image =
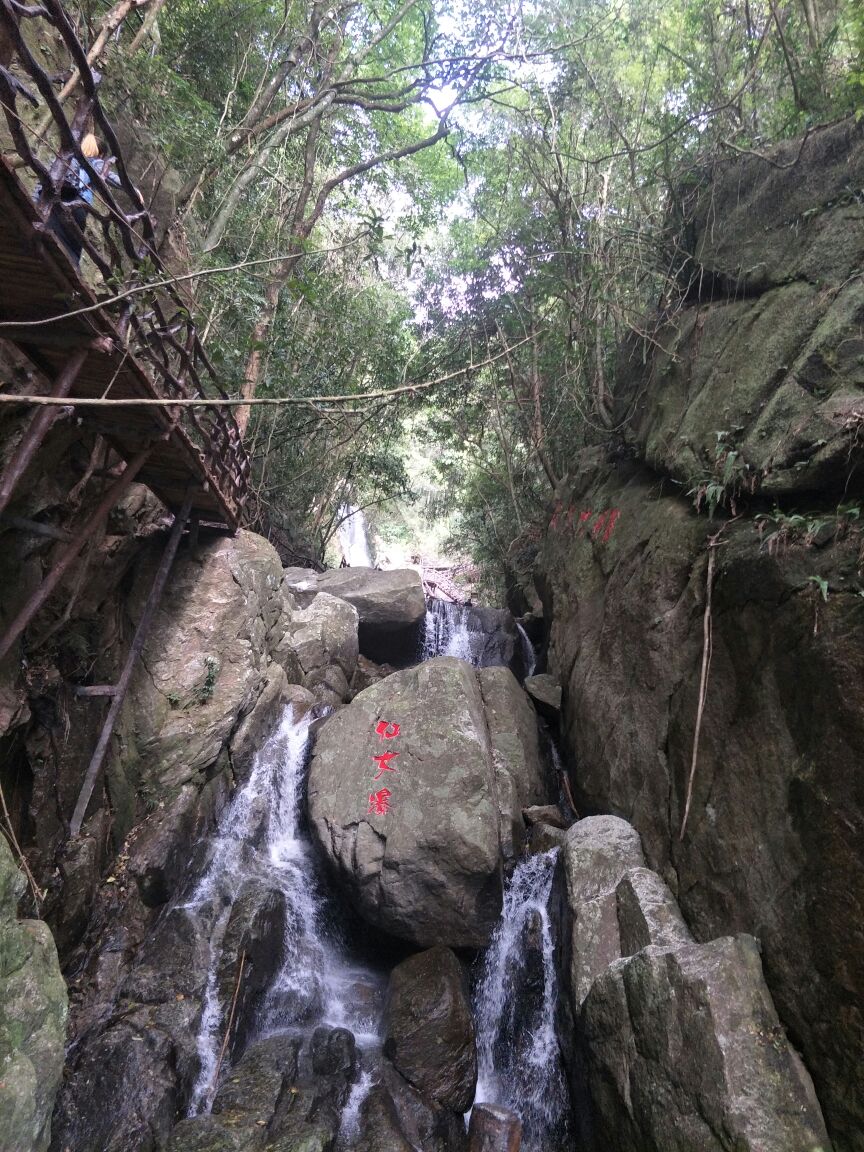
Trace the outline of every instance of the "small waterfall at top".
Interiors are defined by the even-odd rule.
[[[466,660],[476,667],[507,662],[496,649],[502,647],[495,644],[496,634],[483,628],[482,611],[468,606],[436,599],[428,599],[425,627],[424,659],[444,655],[457,657]]]
[[[508,665],[519,675],[526,675],[535,665],[534,649],[527,637],[520,637],[517,625],[508,611],[466,605],[430,598],[427,602],[423,659],[444,655],[458,657],[477,667]]]
[[[484,959],[473,999],[478,1048],[478,1082],[475,1103],[486,1102],[506,1106],[520,1115],[523,1125],[522,1152],[545,1152],[565,1146],[569,1113],[569,1101],[554,1024],[557,994],[554,948],[548,908],[558,849],[526,858],[517,864],[505,894],[502,915]]]
[[[338,536],[344,559],[349,567],[372,566],[372,560],[369,548],[366,520],[362,510],[353,505],[344,505],[339,509],[340,524],[338,530]]]
[[[327,935],[325,903],[318,884],[310,843],[299,828],[310,717],[295,721],[289,706],[277,728],[257,753],[249,779],[237,792],[222,816],[212,847],[212,860],[183,909],[204,924],[210,947],[210,962],[197,1044],[200,1068],[189,1106],[190,1117],[210,1110],[219,1071],[219,1052],[227,1006],[220,1002],[218,983],[222,947],[235,903],[243,892],[255,887],[265,896],[276,894],[284,900],[286,914],[281,963],[258,1011],[255,1032],[259,1038],[283,1031],[320,1025],[349,1028],[361,1049],[379,1043],[375,1008],[355,1009],[352,1004],[358,984],[376,982],[372,973],[350,966]]]

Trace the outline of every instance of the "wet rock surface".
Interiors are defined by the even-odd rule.
[[[577,822],[564,836],[561,861],[566,889],[565,950],[572,1030],[569,1067],[578,1139],[587,1152],[615,1147],[623,1152],[741,1149],[756,1152],[813,1152],[830,1146],[812,1080],[785,1034],[764,981],[758,945],[751,936],[726,937],[703,944],[694,943],[672,895],[659,876],[644,867],[638,836],[630,825],[616,817],[594,817]]]
[[[478,1104],[472,1112],[468,1137],[468,1152],[520,1152],[522,1127],[517,1115],[508,1109],[490,1104]]]
[[[414,945],[480,946],[487,942],[501,907],[502,879],[494,769],[482,699],[474,670],[463,661],[442,657],[393,675],[362,692],[347,707],[327,721],[318,735],[309,771],[308,804],[312,836],[363,919]],[[380,721],[399,726],[399,736],[388,740],[375,732]],[[386,787],[386,811],[376,811],[376,795]]]
[[[37,920],[17,920],[15,907],[27,884],[17,868],[4,838],[0,836],[0,1111],[3,1148],[11,1152],[43,1152],[49,1145],[54,1099],[62,1077],[67,1015],[67,992],[59,969],[56,948],[47,924]]]
[[[403,1077],[423,1094],[450,1111],[460,1113],[467,1111],[474,1098],[477,1076],[477,1058],[473,1022],[465,975],[455,954],[449,948],[437,947],[418,954],[396,966],[391,973],[384,1018],[384,1053]]]
[[[334,1146],[342,1113],[356,1070],[356,1054],[352,1035],[343,1029],[318,1028],[306,1039],[285,1035],[275,1036],[252,1045],[226,1077],[213,1100],[212,1114],[186,1119],[175,1127],[167,1144],[167,1152],[197,1152],[223,1148],[232,1152],[258,1152],[263,1149],[281,1152],[329,1152]]]

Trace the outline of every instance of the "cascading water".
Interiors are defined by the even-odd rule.
[[[362,510],[353,505],[344,505],[339,509],[340,524],[338,530],[338,536],[344,559],[347,565],[351,567],[363,566],[372,567],[372,560],[368,544],[368,540],[366,520]]]
[[[516,626],[520,639],[522,658],[525,678],[532,676],[536,668],[536,654],[535,649],[523,626],[517,621]]]
[[[423,660],[443,655],[464,659],[476,667],[509,664],[513,659],[515,634],[506,632],[502,626],[503,619],[509,617],[507,613],[429,598],[427,606]]]
[[[209,1110],[216,1087],[225,1005],[219,1001],[218,976],[222,947],[234,904],[242,890],[255,883],[268,893],[278,893],[285,902],[286,922],[280,967],[263,1001],[256,1029],[261,1037],[309,1023],[349,1028],[361,1048],[378,1043],[376,1012],[353,1007],[351,992],[363,981],[374,983],[374,975],[349,965],[327,937],[324,902],[316,879],[310,844],[300,830],[300,812],[310,717],[295,721],[289,706],[277,728],[257,753],[249,779],[237,792],[222,817],[212,845],[212,860],[183,909],[203,923],[210,942],[210,962],[197,1044],[200,1068],[188,1111],[193,1116]]]
[[[505,895],[501,918],[484,959],[473,999],[478,1048],[478,1082],[475,1103],[486,1102],[507,1106],[521,1117],[523,1125],[522,1152],[546,1152],[565,1145],[569,1114],[569,1100],[554,1023],[557,995],[554,947],[548,907],[558,849],[524,859],[516,866]]]

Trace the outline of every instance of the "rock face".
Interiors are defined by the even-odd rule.
[[[801,142],[791,142],[778,152],[776,169],[756,158],[717,166],[705,194],[689,197],[686,208],[692,215],[685,240],[693,259],[684,269],[691,303],[662,332],[646,373],[640,368],[619,378],[616,394],[640,456],[653,468],[691,487],[701,478],[719,477],[725,470],[724,452],[734,450],[731,468],[743,486],[753,481],[763,493],[834,492],[844,500],[851,458],[861,453],[857,430],[864,370],[859,322],[864,306],[864,287],[853,273],[864,261],[864,233],[856,191],[864,182],[864,130],[849,119],[804,145],[800,164],[782,170],[798,153]]]
[[[613,816],[582,819],[564,836],[562,856],[566,895],[565,933],[566,979],[573,1022],[570,1070],[580,1148],[594,1152],[614,1146],[620,1152],[688,1151],[721,1152],[731,1147],[750,1152],[823,1152],[830,1145],[811,1080],[781,1027],[762,975],[758,946],[751,936],[725,937],[706,944],[694,943],[671,893],[656,874],[643,867],[638,835],[629,824]]]
[[[545,551],[545,590],[551,619],[551,660],[567,674],[567,700],[562,725],[569,758],[578,767],[569,780],[580,811],[612,811],[626,816],[641,834],[648,863],[681,893],[682,911],[699,940],[748,931],[761,940],[766,979],[779,1013],[810,1068],[837,1148],[864,1149],[864,1099],[857,1058],[864,1045],[864,1019],[848,1007],[864,998],[864,941],[854,925],[864,924],[864,783],[860,771],[864,734],[864,711],[857,686],[864,682],[864,601],[856,594],[859,541],[850,533],[817,550],[794,542],[773,552],[765,548],[752,521],[728,526],[716,564],[712,596],[713,654],[688,826],[680,839],[697,712],[707,569],[704,540],[715,529],[673,496],[657,497],[655,482],[631,466],[593,466],[572,498],[578,508],[616,508],[620,513],[610,540],[552,538]],[[827,581],[828,600],[822,599],[812,577]]]
[[[174,1129],[167,1144],[167,1152],[309,1152],[329,1152],[333,1148],[341,1114],[356,1073],[356,1054],[352,1034],[343,1029],[318,1028],[305,1043],[293,1036],[277,1035],[252,1045],[222,1084],[213,1103],[212,1113],[181,1121]]]
[[[60,973],[55,945],[48,926],[40,920],[16,920],[16,906],[26,886],[24,877],[16,868],[4,837],[0,836],[0,1116],[2,1120],[2,1147],[9,1152],[44,1152],[50,1141],[52,1111],[63,1068],[67,1010],[66,988]]]
[[[473,1022],[466,980],[459,961],[449,948],[438,947],[418,954],[396,966],[391,973],[385,1010],[384,1053],[407,1081],[438,1104],[454,1112],[463,1113],[469,1109],[474,1098],[477,1076],[477,1057]]]
[[[405,569],[381,571],[361,566],[327,571],[318,577],[318,591],[340,598],[356,607],[359,617],[359,631],[360,649],[364,656],[378,663],[385,662],[400,666],[417,660],[426,608],[421,579],[414,569]]]
[[[347,707],[327,721],[318,737],[309,771],[308,802],[312,835],[363,918],[393,935],[417,945],[483,946],[488,940],[501,909],[502,887],[498,813],[493,762],[480,688],[474,670],[463,661],[443,657],[393,675],[365,690]],[[399,733],[389,739],[375,731],[382,721],[386,731]]]
[[[755,160],[717,168],[704,195],[697,189],[687,206],[691,219],[680,241],[692,257],[693,282],[684,308],[657,332],[658,348],[633,358],[616,383],[627,449],[612,459],[596,448],[575,457],[539,562],[545,617],[550,622],[549,665],[564,687],[562,730],[578,809],[613,812],[629,819],[641,835],[647,862],[679,893],[682,913],[699,941],[748,932],[760,939],[765,976],[779,1015],[812,1074],[834,1146],[844,1152],[864,1151],[864,1085],[860,1073],[864,1017],[854,1006],[864,1001],[864,706],[864,600],[859,596],[861,532],[855,512],[836,514],[839,500],[858,508],[864,491],[860,414],[864,288],[850,272],[861,265],[864,231],[853,193],[864,173],[864,126],[847,121],[806,142],[800,164],[784,170],[801,141],[778,150],[779,169]],[[725,526],[714,550],[711,610],[712,652],[689,818],[683,840],[681,830],[693,750],[706,609],[707,541],[723,524],[697,515],[692,502],[716,483],[741,516]],[[758,522],[750,491],[781,501],[781,510]]]
[[[157,612],[130,690],[125,731],[128,747],[124,760],[134,764],[152,799],[197,777],[218,760],[240,718],[248,714],[254,707],[265,686],[272,663],[285,668],[292,683],[301,679],[296,657],[285,637],[293,612],[293,601],[282,587],[282,570],[276,551],[261,537],[242,531],[232,538],[220,538],[190,554],[181,554],[173,572],[169,592]],[[131,602],[133,619],[149,590],[159,552],[141,566]]]

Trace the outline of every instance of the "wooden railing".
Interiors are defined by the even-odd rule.
[[[28,6],[13,0],[0,0],[0,98],[15,152],[14,165],[31,173],[38,186],[37,208],[46,225],[60,213],[63,231],[86,253],[111,291],[100,292],[103,309],[123,338],[126,349],[146,368],[159,394],[168,399],[213,397],[227,398],[200,341],[188,300],[160,260],[154,222],[130,176],[116,134],[98,99],[99,75],[92,68],[66,11],[58,0]],[[177,408],[183,428],[206,461],[211,475],[234,507],[241,510],[247,498],[250,466],[236,421],[229,409],[216,406]],[[73,113],[68,117],[55,89],[57,77],[50,77],[28,44],[21,21],[33,19],[47,21],[57,33],[79,78]],[[81,209],[84,201],[64,202],[61,191],[79,171],[87,172],[94,202],[87,205],[87,222],[80,228],[72,209]],[[114,181],[105,178],[109,172],[83,154],[80,140],[90,130],[104,141]],[[22,103],[42,105],[50,117],[48,130],[35,133],[18,107]],[[137,289],[133,296],[122,296],[130,287]],[[121,206],[121,200],[134,206],[130,211]]]

